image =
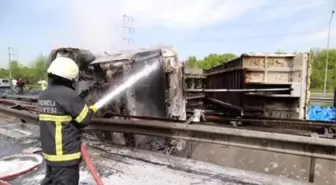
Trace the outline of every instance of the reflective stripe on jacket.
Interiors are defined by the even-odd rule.
[[[49,165],[56,166],[67,166],[76,164],[80,162],[81,155],[80,152],[81,138],[80,129],[88,125],[91,119],[91,113],[89,113],[89,109],[82,98],[78,97],[75,91],[69,87],[57,85],[49,85],[49,87],[39,95],[39,117],[40,135],[43,155]]]

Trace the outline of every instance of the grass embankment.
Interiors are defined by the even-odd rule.
[[[320,88],[314,88],[309,90],[311,91],[309,92],[314,93],[323,93],[323,88],[319,89]],[[334,93],[334,89],[326,89],[326,93]]]
[[[25,87],[26,90],[39,91],[41,90],[41,86],[36,84],[27,84]]]

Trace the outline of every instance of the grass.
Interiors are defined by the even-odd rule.
[[[313,93],[323,93],[323,88],[319,89],[321,88],[314,88],[310,89],[310,92]],[[334,93],[334,89],[326,89],[326,93]]]
[[[27,84],[25,87],[26,90],[40,91],[41,90],[41,86],[36,84]]]
[[[332,107],[334,105],[330,103],[328,104],[322,104],[318,106],[325,107]],[[313,105],[317,105],[315,104],[309,104],[308,107],[312,106]]]

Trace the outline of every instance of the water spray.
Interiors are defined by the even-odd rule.
[[[127,89],[132,86],[141,79],[147,76],[154,71],[159,67],[159,63],[157,62],[154,63],[149,65],[145,65],[145,66],[143,69],[136,73],[132,75],[123,83],[116,88],[112,90],[112,91],[108,93],[99,100],[92,106],[90,108],[95,112],[104,106],[108,103],[114,98]]]

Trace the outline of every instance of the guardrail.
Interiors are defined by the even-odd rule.
[[[267,151],[319,158],[332,160],[336,161],[336,144],[335,139],[330,139],[315,137],[303,136],[288,134],[267,132],[228,127],[216,124],[216,125],[193,123],[192,124],[170,121],[148,120],[140,119],[136,120],[114,119],[94,118],[92,124],[84,130],[101,130],[115,132],[131,133],[135,134],[155,136],[167,137],[185,140],[203,142],[240,147]],[[38,123],[38,115],[30,112],[22,111],[4,106],[0,106],[0,112],[23,119],[24,120],[34,123]]]
[[[313,104],[333,104],[334,102],[334,94],[332,93],[325,93],[327,94],[321,93],[312,93],[310,99],[310,103]]]

